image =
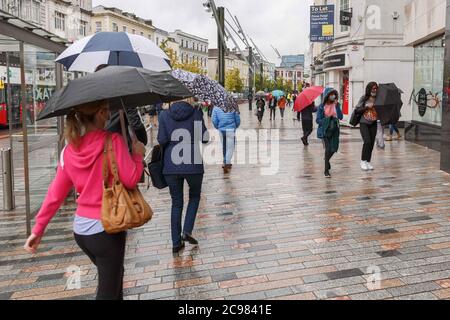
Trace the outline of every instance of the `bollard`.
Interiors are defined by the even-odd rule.
[[[15,206],[14,202],[13,185],[13,181],[12,158],[12,152],[10,148],[5,149],[1,149],[2,168],[3,190],[3,208],[5,211],[9,211],[13,210]]]

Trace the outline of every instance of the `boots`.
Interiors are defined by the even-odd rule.
[[[231,170],[232,166],[231,164],[226,164],[228,165],[225,165],[222,167],[224,172],[224,174],[229,174]]]
[[[393,140],[392,135],[389,134],[389,136],[388,134],[385,140],[388,141],[392,141]]]
[[[402,139],[402,135],[399,133],[397,133],[396,141],[397,140],[401,140]]]

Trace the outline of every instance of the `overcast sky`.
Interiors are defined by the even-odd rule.
[[[238,17],[244,31],[252,39],[267,58],[278,65],[280,62],[271,45],[278,49],[281,55],[305,53],[308,48],[309,22],[309,7],[314,0],[216,0],[216,5],[226,7],[233,15]],[[202,6],[204,0],[93,0],[93,5],[113,6],[126,11],[134,13],[142,18],[151,19],[156,27],[169,31],[178,29],[209,39],[209,48],[217,48],[217,31],[215,22]],[[244,50],[244,45],[239,43],[240,48]],[[231,19],[227,12],[227,18],[231,23]],[[231,41],[229,47],[233,47]]]

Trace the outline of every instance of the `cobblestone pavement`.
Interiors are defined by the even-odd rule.
[[[361,141],[357,130],[343,129],[341,149],[332,162],[332,179],[323,179],[323,148],[317,139],[306,150],[299,141],[300,126],[289,113],[283,121],[278,118],[273,126],[280,128],[280,150],[281,168],[277,175],[262,176],[259,165],[236,165],[229,176],[224,177],[220,166],[207,166],[203,196],[194,235],[201,242],[198,247],[189,246],[178,256],[172,256],[170,238],[170,198],[167,190],[158,191],[151,188],[145,194],[155,212],[154,219],[145,227],[129,232],[126,258],[125,299],[446,299],[450,298],[450,176],[439,170],[439,154],[417,145],[401,141],[388,142],[385,150],[375,150],[373,163],[376,169],[373,173],[360,172],[359,163]],[[25,237],[24,216],[19,213],[1,213],[0,218],[0,299],[93,299],[95,292],[97,271],[75,244],[71,230],[73,208],[67,207],[58,214],[50,225],[37,256],[31,257],[23,252],[22,247]],[[81,290],[66,290],[70,266],[81,266]],[[242,105],[243,128],[256,128],[256,117]],[[376,271],[380,271],[381,283],[370,281],[377,278]],[[267,114],[262,127],[270,128]]]

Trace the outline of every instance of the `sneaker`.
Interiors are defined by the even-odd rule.
[[[181,244],[179,246],[173,247],[172,251],[173,253],[177,253],[182,250],[185,246],[185,242],[183,241],[181,241]]]
[[[366,163],[368,170],[372,170],[370,171],[374,170],[374,167],[370,164],[372,163],[367,162]]]
[[[307,147],[308,143],[305,137],[302,137],[301,140],[303,143],[305,147],[306,145]]]
[[[364,171],[368,171],[369,169],[367,164],[369,164],[365,161],[361,161],[361,169]]]
[[[192,245],[198,245],[198,241],[191,236],[189,235],[184,235],[183,238],[183,240],[187,242]]]
[[[326,170],[324,174],[325,176],[325,178],[331,178],[331,174],[330,174],[329,170]]]

